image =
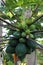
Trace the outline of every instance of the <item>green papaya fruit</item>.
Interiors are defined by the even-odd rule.
[[[33,34],[29,34],[30,39],[31,38],[34,38]]]
[[[6,49],[6,52],[10,54],[16,53],[15,52],[15,48],[9,45],[8,45]]]
[[[18,41],[16,40],[12,40],[12,38],[9,42],[10,45],[14,47],[18,44]]]
[[[26,34],[30,34],[30,30],[28,29],[26,30],[25,31]]]
[[[21,35],[22,37],[26,37],[26,33],[24,32],[22,32]]]
[[[26,39],[24,38],[20,38],[19,41],[21,43],[25,43],[26,41]]]
[[[20,38],[20,32],[16,31],[13,33],[13,34],[15,38]]]
[[[20,30],[22,27],[21,23],[19,22],[17,22],[16,25]]]
[[[21,22],[22,26],[22,29],[25,30],[28,28],[27,24],[23,21]]]
[[[25,45],[24,44],[20,44],[20,43],[16,46],[15,51],[18,57],[21,57],[26,54],[27,50]]]
[[[36,49],[36,45],[35,42],[34,42],[30,40],[28,40],[27,43],[28,48],[31,48],[35,50]]]
[[[32,30],[33,30],[37,27],[35,25],[31,25],[29,29]]]

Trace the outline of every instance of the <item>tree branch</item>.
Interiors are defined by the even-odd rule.
[[[4,22],[13,27],[15,27],[13,25],[4,20],[4,19],[0,17],[0,20]]]
[[[2,18],[0,16],[0,20],[6,23],[12,27],[13,27],[13,30],[14,28],[19,29],[19,28],[9,23]]]
[[[14,16],[14,13],[10,10],[9,10],[13,16]],[[5,4],[4,0],[1,1],[4,3],[5,7],[6,6],[6,2]]]
[[[5,19],[9,19],[10,17],[5,14],[0,10],[1,15],[0,16],[1,17]]]
[[[3,4],[5,4],[4,0],[2,0]]]
[[[36,4],[34,11],[33,10],[32,16],[38,11],[39,3],[37,6]]]
[[[43,13],[42,15],[36,18],[32,23],[28,25],[29,27],[33,24],[37,22],[37,21],[43,17]]]
[[[37,33],[43,33],[43,30],[38,30],[40,31],[31,31],[32,34]]]
[[[37,47],[43,49],[43,45],[42,45],[38,43],[34,40],[29,38],[26,38],[28,42],[30,41],[34,42],[32,43],[37,45],[36,49]]]
[[[12,10],[8,9],[13,16],[14,17],[18,20],[19,23],[20,21],[20,20],[15,14],[14,16],[14,12]],[[4,0],[2,0],[5,6],[7,7],[6,2],[5,4]]]
[[[42,49],[38,47],[37,48],[43,55],[43,49]]]
[[[7,28],[12,30],[15,31],[15,29],[11,27],[10,28],[10,24],[9,26],[7,25],[0,24],[1,27]]]
[[[36,6],[33,12],[35,13],[37,10],[39,6],[39,4],[37,5]]]

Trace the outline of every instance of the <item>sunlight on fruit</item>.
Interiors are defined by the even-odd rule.
[[[28,65],[25,63],[21,63],[21,65]]]
[[[38,16],[43,14],[43,12],[38,12]]]
[[[11,18],[13,15],[12,16],[11,12],[8,12],[7,15]]]

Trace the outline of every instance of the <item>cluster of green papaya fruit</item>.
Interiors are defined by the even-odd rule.
[[[19,58],[21,61],[24,57],[25,59],[26,54],[29,54],[35,50],[36,46],[37,45],[33,44],[35,43],[30,40],[28,40],[27,41],[25,32],[15,31],[14,30],[13,36],[15,37],[10,38],[8,43],[9,43],[6,50],[7,53],[12,54],[16,53],[16,54]],[[27,32],[26,31],[26,33],[27,33]]]

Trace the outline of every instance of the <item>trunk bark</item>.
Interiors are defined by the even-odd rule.
[[[26,55],[27,63],[27,65],[37,65],[36,56],[36,51],[34,51],[34,52],[29,55],[29,54]]]
[[[37,61],[35,60],[37,60],[36,55],[36,51],[32,52],[31,54],[27,54],[23,62],[21,63],[20,59],[19,61],[17,61],[17,65],[37,65]]]
[[[0,41],[3,39],[1,38],[2,36],[2,27],[0,25]],[[2,24],[1,20],[0,23],[1,24]],[[1,41],[0,43],[1,45]]]

